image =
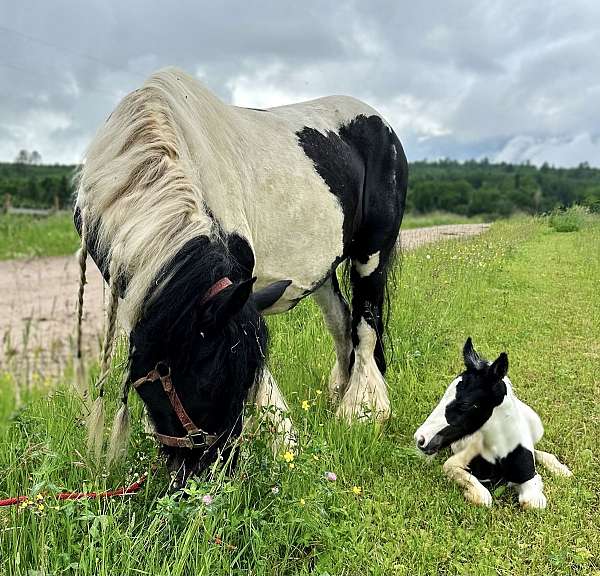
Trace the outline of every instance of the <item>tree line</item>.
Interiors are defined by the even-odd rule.
[[[448,211],[469,216],[484,215],[491,218],[508,216],[516,212],[541,213],[576,204],[582,204],[600,213],[600,169],[591,167],[584,163],[575,168],[557,168],[546,165],[539,167],[526,164],[494,164],[486,160],[459,162],[450,159],[433,162],[412,162],[409,167],[409,191],[407,199],[407,210],[414,213],[426,213],[434,211]],[[57,165],[37,165],[29,163],[0,163],[0,199],[10,195],[12,206],[21,207],[41,208],[60,207],[68,210],[72,204],[73,190],[73,176],[77,166]]]

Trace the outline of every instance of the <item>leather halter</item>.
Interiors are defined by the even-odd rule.
[[[148,382],[160,381],[172,407],[181,424],[187,432],[187,436],[179,437],[165,435],[154,431],[154,435],[159,442],[167,446],[191,449],[208,448],[216,442],[219,436],[208,433],[196,426],[185,410],[172,383],[171,376],[171,369],[166,363],[159,361],[149,373],[135,381],[132,385],[135,389]],[[211,286],[199,303],[204,304],[218,293],[232,284],[230,278],[224,277]]]

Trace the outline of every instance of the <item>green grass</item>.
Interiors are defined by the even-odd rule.
[[[55,256],[71,254],[77,250],[79,244],[78,237],[73,225],[71,213],[61,213],[44,217],[35,217],[23,215],[12,215],[0,214],[0,260],[16,258],[28,258],[44,256]]]
[[[557,234],[543,220],[524,220],[496,223],[488,234],[476,239],[429,246],[404,256],[397,289],[393,293],[391,335],[395,354],[387,376],[394,414],[386,426],[358,425],[350,428],[335,420],[323,392],[333,360],[332,347],[314,303],[306,301],[288,314],[272,319],[271,369],[286,394],[302,442],[292,470],[280,457],[273,461],[262,434],[243,445],[240,465],[231,478],[216,473],[193,484],[185,501],[164,494],[168,478],[160,467],[138,496],[121,500],[57,503],[47,496],[43,511],[32,505],[23,510],[0,508],[0,572],[4,574],[147,574],[158,575],[221,574],[412,575],[463,574],[475,575],[598,574],[600,570],[598,479],[600,475],[600,424],[598,367],[600,362],[600,225],[597,220],[573,234]],[[539,411],[547,432],[540,446],[559,455],[575,473],[574,479],[552,478],[542,469],[549,505],[545,512],[523,512],[510,489],[495,497],[493,509],[479,509],[466,503],[459,488],[443,476],[440,458],[430,460],[417,456],[411,436],[437,401],[448,383],[461,369],[460,348],[469,334],[479,351],[491,357],[505,349],[510,356],[510,374],[518,396]],[[12,375],[0,377],[0,498],[16,494],[52,493],[60,489],[100,489],[122,485],[157,461],[154,443],[141,434],[139,402],[134,398],[134,433],[128,459],[120,471],[107,475],[86,458],[81,404],[65,385],[39,382],[21,409],[14,412]],[[323,479],[325,471],[334,471],[339,479],[334,484]],[[215,502],[208,508],[200,500],[209,491]],[[114,400],[119,379],[116,372],[111,386]],[[311,403],[307,412],[300,406],[305,399]],[[361,486],[361,495],[352,493],[353,486]]]
[[[10,215],[0,214],[0,260],[16,258],[25,258],[68,255],[76,251],[79,245],[79,240],[74,228],[71,214],[62,213],[45,217],[36,217],[21,215]],[[445,213],[432,213],[431,215],[419,216],[406,215],[403,224],[404,229],[445,224],[471,223],[483,221],[476,218],[467,218],[463,216]]]
[[[548,222],[551,227],[558,232],[574,232],[580,230],[582,226],[584,226],[589,214],[587,208],[575,205],[565,209],[558,209],[552,212],[548,218]]]
[[[402,223],[402,229],[419,228],[424,227],[454,224],[466,224],[479,223],[489,221],[480,216],[469,217],[462,215],[445,212],[431,212],[431,213],[420,215],[409,213],[405,214]]]

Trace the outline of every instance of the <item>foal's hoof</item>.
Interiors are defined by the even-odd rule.
[[[467,500],[473,504],[480,506],[491,507],[493,502],[491,493],[483,486],[479,486],[471,485],[464,491],[464,495]]]
[[[520,497],[519,502],[522,508],[527,509],[546,509],[547,501],[545,496],[543,493],[539,492],[540,493],[528,495],[527,497]]]
[[[558,476],[568,477],[572,477],[573,475],[572,471],[564,464],[558,462],[557,465],[553,466],[551,470],[552,473]]]

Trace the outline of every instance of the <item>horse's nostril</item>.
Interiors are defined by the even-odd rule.
[[[426,441],[424,436],[419,436],[417,440],[417,446],[420,448],[422,448],[425,444]]]

